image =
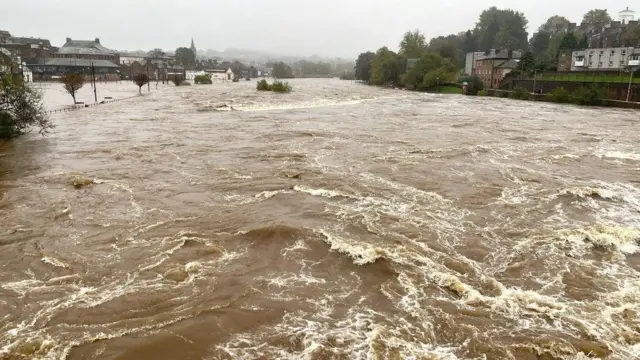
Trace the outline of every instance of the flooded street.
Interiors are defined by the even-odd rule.
[[[640,149],[637,111],[579,107],[502,99],[416,93],[375,88],[337,80],[294,80],[291,94],[257,93],[254,81],[184,87],[163,86],[142,97],[51,116],[57,126],[46,139],[34,133],[0,147],[0,359],[518,359],[637,359],[640,355]],[[45,89],[45,103],[50,109],[70,104],[71,97],[52,85]],[[115,97],[136,95],[138,87],[126,83],[103,85]]]

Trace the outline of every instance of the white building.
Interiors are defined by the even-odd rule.
[[[613,71],[617,71],[632,67],[640,66],[640,48],[625,47],[619,48],[591,48],[583,50],[576,50],[572,54],[570,71],[587,71],[592,70]]]
[[[203,75],[207,74],[204,72],[206,71],[199,71],[187,70],[185,73],[186,80],[194,80],[196,76]]]
[[[234,72],[230,69],[232,68],[228,68],[226,71],[222,69],[209,69],[205,70],[206,74],[208,74],[211,76],[212,80],[224,81],[231,80],[234,78]]]
[[[635,11],[631,10],[627,7],[626,9],[619,12],[619,21],[623,24],[628,24],[630,20],[631,21],[635,20]]]
[[[144,59],[145,61],[144,56],[135,54],[125,53],[121,53],[120,56],[120,64],[126,65],[130,65],[135,62],[143,63]]]

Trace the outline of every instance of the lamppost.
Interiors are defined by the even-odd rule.
[[[630,67],[630,74],[628,88],[626,99],[627,102],[629,102],[631,90],[632,83],[634,72],[634,71],[633,67]]]

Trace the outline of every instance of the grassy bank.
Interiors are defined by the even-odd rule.
[[[575,75],[571,74],[562,74],[544,75],[545,74],[536,76],[536,80],[545,81],[553,81],[576,82],[596,82],[619,83],[629,83],[629,74],[603,75],[583,75],[579,74]],[[640,83],[640,78],[633,78],[631,83]]]

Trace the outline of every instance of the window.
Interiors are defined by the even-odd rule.
[[[613,62],[611,59],[609,62],[609,66],[612,67],[613,66]]]
[[[615,50],[611,50],[611,55],[615,55]]]
[[[632,60],[636,60],[634,61],[640,60],[640,54],[633,54],[635,55],[631,55],[629,59]]]

